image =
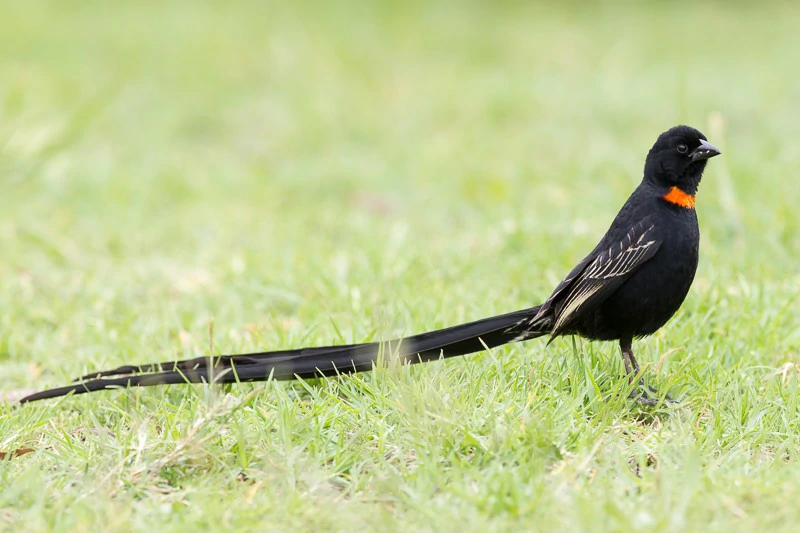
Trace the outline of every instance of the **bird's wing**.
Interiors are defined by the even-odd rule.
[[[648,218],[634,225],[622,239],[602,248],[584,259],[556,289],[548,300],[545,305],[554,312],[554,320],[551,335],[554,337],[560,334],[582,314],[602,303],[616,290],[643,264],[655,255],[663,241],[657,236],[655,224]]]

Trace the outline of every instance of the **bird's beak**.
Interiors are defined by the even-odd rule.
[[[693,162],[702,160],[706,160],[721,154],[721,151],[708,142],[701,140],[700,142],[700,146],[691,153],[690,156]]]

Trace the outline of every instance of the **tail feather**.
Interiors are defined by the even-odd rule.
[[[202,357],[167,363],[156,363],[140,366],[126,365],[110,370],[92,373],[84,377],[85,381],[36,393],[21,399],[21,403],[64,396],[71,393],[79,394],[114,388],[203,382],[226,383],[324,377],[371,370],[382,354],[399,358],[402,362],[413,364],[469,354],[508,343],[546,335],[550,331],[551,321],[549,316],[537,317],[540,306],[392,341],[348,345],[330,346],[212,357]]]

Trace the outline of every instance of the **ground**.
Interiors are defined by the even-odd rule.
[[[791,530],[800,518],[800,305],[800,206],[798,131],[800,120],[800,12],[790,3],[621,3],[599,8],[593,4],[459,3],[29,2],[5,10],[0,45],[0,389],[8,401],[0,414],[0,516],[9,530],[212,530],[589,531]],[[224,389],[184,386],[100,393],[18,407],[11,400],[26,390],[59,385],[91,369],[213,353],[231,353],[386,338],[451,325],[537,304],[596,242],[639,179],[646,152],[658,134],[676,123],[694,124],[724,153],[710,162],[696,202],[702,235],[699,275],[680,313],[655,336],[635,343],[648,379],[681,401],[647,410],[628,402],[617,345],[568,339],[538,340],[453,360],[326,381],[235,386]]]

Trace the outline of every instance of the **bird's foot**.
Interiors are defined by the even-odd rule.
[[[639,383],[631,392],[629,398],[633,399],[642,406],[655,406],[659,404],[661,395],[657,389],[650,385],[646,385],[642,379]],[[669,394],[664,395],[665,403],[677,403],[677,401],[671,398]]]

